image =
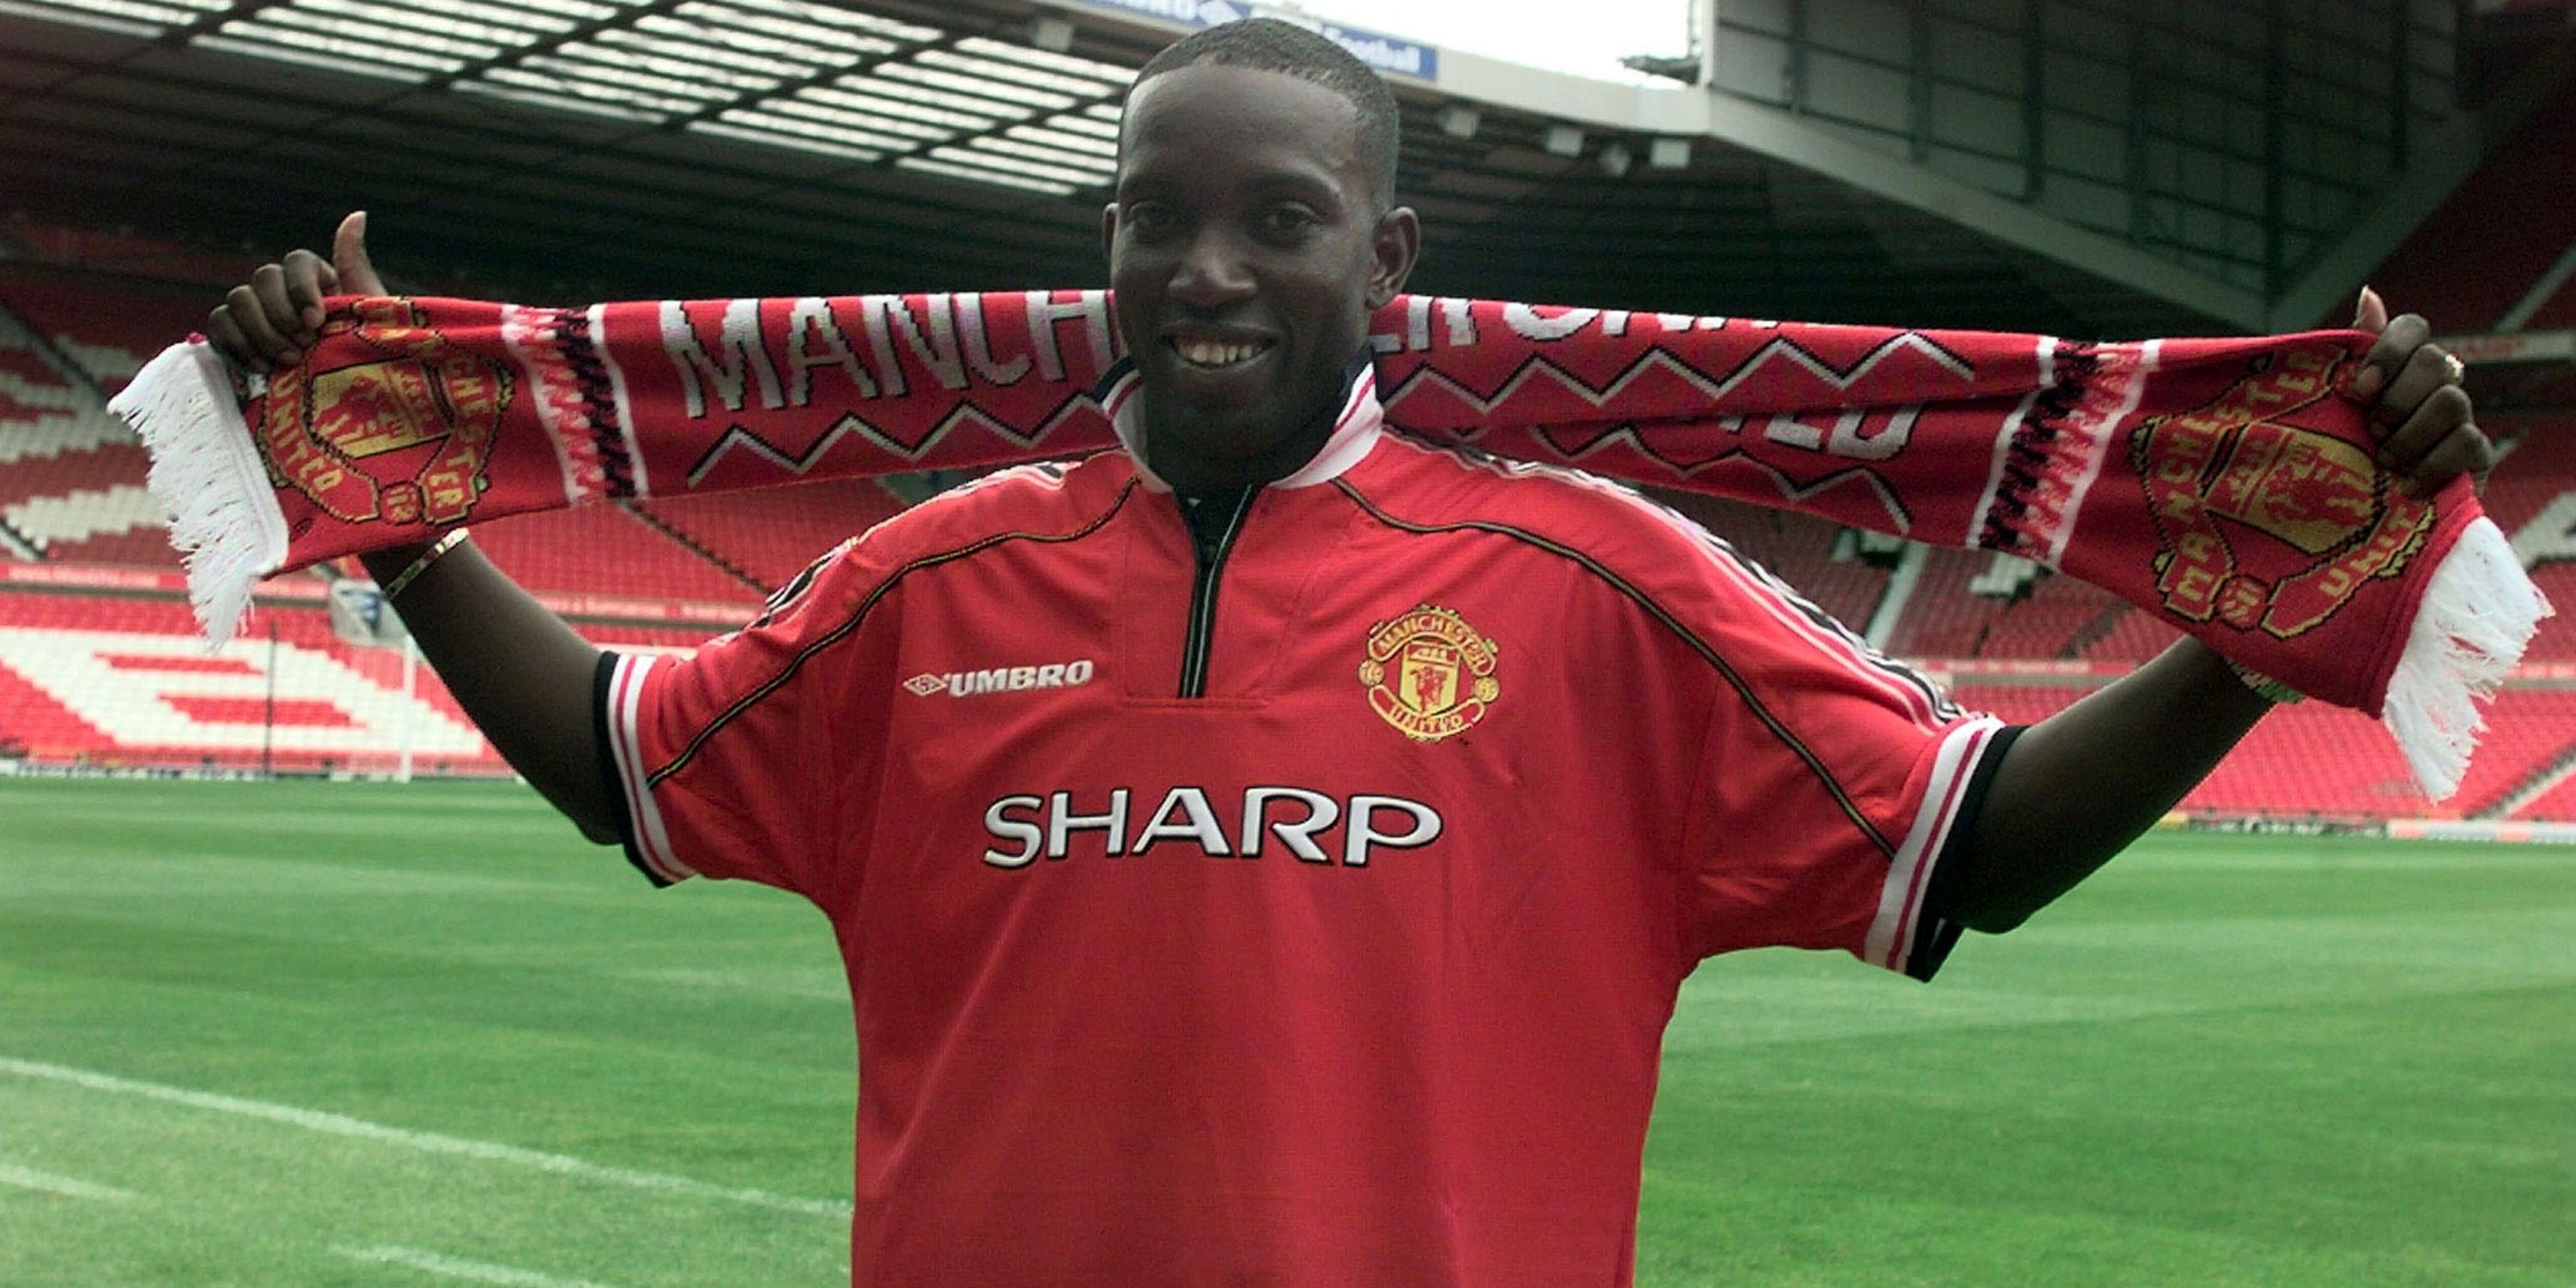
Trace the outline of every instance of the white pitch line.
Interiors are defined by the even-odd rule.
[[[448,1257],[438,1253],[395,1246],[380,1246],[368,1248],[339,1247],[334,1250],[343,1256],[367,1263],[402,1266],[441,1276],[512,1288],[607,1288],[593,1281],[558,1277],[514,1267]]]
[[[340,1114],[124,1078],[66,1066],[0,1057],[0,1073],[268,1121],[325,1134],[385,1143],[419,1151],[497,1163],[630,1188],[734,1203],[780,1211],[847,1219],[853,1210],[847,1202],[782,1195],[754,1188],[724,1186],[684,1176],[618,1167],[521,1147],[393,1127]]]
[[[132,1192],[73,1178],[0,1162],[0,1185],[40,1191],[73,1198],[100,1200],[131,1200],[139,1197]]]

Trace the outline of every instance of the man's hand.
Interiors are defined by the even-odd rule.
[[[2429,496],[2460,474],[2469,474],[2481,490],[2495,459],[2493,445],[2475,424],[2471,400],[2461,385],[2463,367],[2457,358],[2429,340],[2431,329],[2423,317],[2410,313],[2391,319],[2377,292],[2363,288],[2352,327],[2378,335],[2349,389],[2349,396],[2366,404],[2381,466],[2396,474],[2415,495]]]
[[[204,331],[211,342],[237,365],[263,374],[302,362],[305,350],[316,340],[323,317],[322,299],[332,294],[385,294],[385,287],[370,262],[365,246],[366,212],[358,211],[345,216],[335,235],[331,262],[308,250],[298,249],[253,271],[251,282],[233,288],[207,318]]]

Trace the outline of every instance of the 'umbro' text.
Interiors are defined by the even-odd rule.
[[[994,693],[1081,686],[1094,677],[1094,663],[1086,658],[1066,663],[992,668],[983,670],[919,675],[905,682],[905,688],[924,697],[944,693],[955,698]]]

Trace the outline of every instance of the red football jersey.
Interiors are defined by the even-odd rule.
[[[1839,949],[1925,977],[1952,934],[1920,915],[1926,878],[2005,740],[1686,521],[1607,483],[1557,470],[1498,463],[1384,434],[1363,379],[1322,455],[1229,515],[1204,559],[1174,498],[1126,452],[994,475],[877,525],[785,588],[758,623],[684,658],[618,657],[603,667],[603,722],[637,862],[662,881],[698,873],[772,883],[811,898],[835,925],[855,1001],[860,1070],[852,1277],[858,1285],[1624,1285],[1661,1038],[1681,980],[1708,954],[1765,944]]]

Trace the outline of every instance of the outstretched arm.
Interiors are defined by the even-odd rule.
[[[2182,799],[2253,726],[2270,705],[2241,682],[2217,652],[2185,638],[2152,662],[2024,732],[2006,751],[1963,849],[1942,864],[1927,900],[1933,914],[1984,932],[2008,931],[2095,871]],[[2463,472],[2482,481],[2493,460],[2492,447],[2477,428],[2453,358],[2430,342],[2425,320],[2410,314],[2391,321],[2376,294],[2365,290],[2355,327],[2380,332],[2352,395],[2369,401],[2381,462],[2427,495]]]
[[[601,651],[581,638],[465,541],[453,547],[403,585],[390,600],[442,681],[510,764],[594,841],[616,841],[615,808],[602,777],[592,711],[593,685]],[[301,361],[322,320],[321,299],[335,293],[384,294],[364,247],[365,214],[351,213],[338,228],[330,262],[301,249],[260,268],[207,318],[206,334],[228,357],[248,369],[265,372]],[[369,553],[362,560],[379,585],[391,586],[429,547],[418,546]]]

